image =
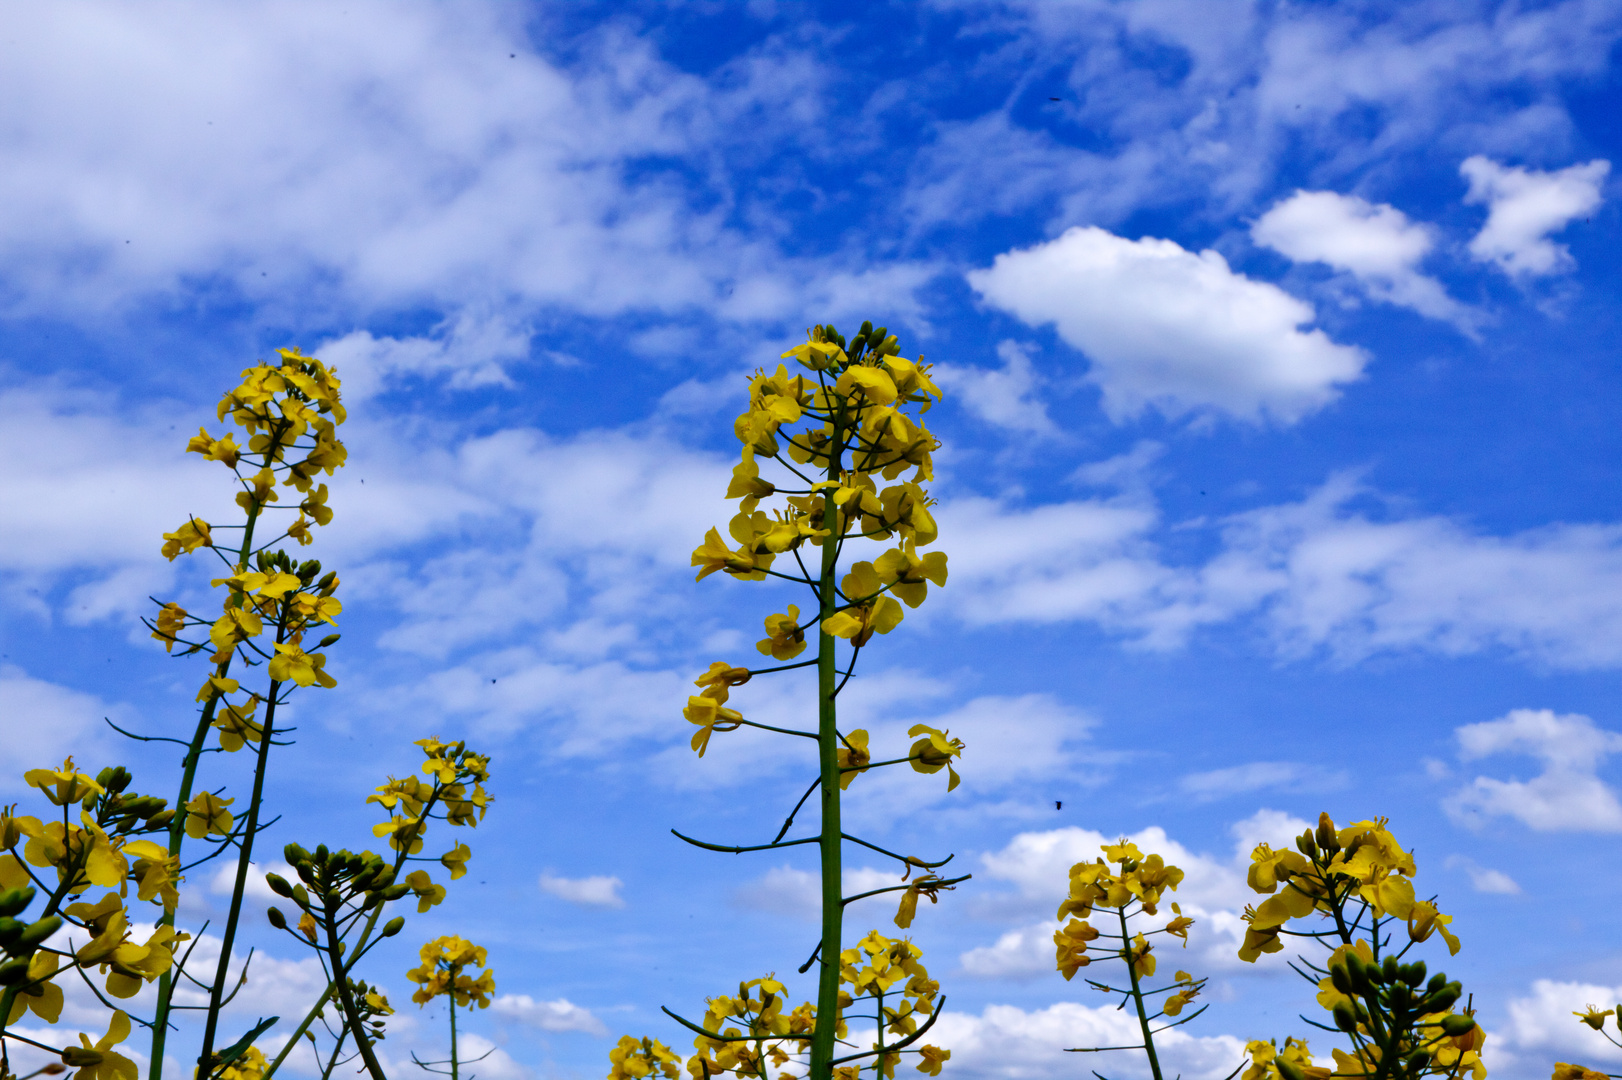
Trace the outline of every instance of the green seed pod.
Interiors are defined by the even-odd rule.
[[[394,936],[401,932],[405,924],[405,918],[398,916],[386,923],[381,932],[381,937],[386,938]]]
[[[362,906],[362,911],[367,911],[379,906],[385,902],[381,893],[373,891],[366,894]]]
[[[35,897],[35,889],[31,886],[0,892],[0,915],[13,916],[25,910]]]
[[[272,872],[265,875],[266,881],[273,892],[284,897],[292,897],[294,888],[280,875]]]
[[[1447,985],[1447,978],[1444,973],[1439,973],[1431,977],[1426,989],[1433,994],[1437,992]]]
[[[110,766],[101,770],[97,777],[97,783],[110,792],[116,794],[125,790],[132,778],[128,771],[122,766]]]
[[[1315,858],[1317,854],[1317,848],[1311,830],[1307,830],[1295,839],[1296,847],[1301,853],[1309,858]]]
[[[337,575],[335,571],[330,571],[317,582],[317,588],[321,591],[323,595],[328,595],[337,580]]]
[[[1348,952],[1345,957],[1345,967],[1354,992],[1363,996],[1371,996],[1374,992],[1374,986],[1378,973],[1378,969],[1363,962],[1361,957],[1354,952]]]
[[[1431,1054],[1423,1049],[1417,1049],[1405,1059],[1405,1063],[1411,1073],[1417,1073],[1430,1064]]]
[[[391,901],[396,900],[404,896],[411,891],[410,886],[404,883],[398,883],[389,886],[382,890],[382,894],[386,901]]]
[[[273,927],[279,930],[285,930],[288,925],[287,920],[283,912],[275,906],[271,906],[267,911],[267,919]]]
[[[1335,1005],[1332,1011],[1335,1023],[1342,1031],[1353,1032],[1357,1027],[1357,1016],[1350,1002],[1343,999]]]
[[[899,351],[898,338],[894,335],[890,335],[884,339],[878,351],[884,355],[898,355]]]
[[[17,919],[9,917],[0,917],[0,947],[9,948],[21,935],[27,924]]]
[[[1400,976],[1400,965],[1395,955],[1388,955],[1385,959],[1382,966],[1382,981],[1389,983],[1396,982]]]
[[[25,948],[32,952],[37,946],[45,941],[63,925],[64,919],[59,915],[54,915],[35,922],[26,928],[19,937],[17,943],[18,949]]]
[[[303,885],[294,885],[292,891],[291,898],[301,909],[308,910],[310,906],[309,896],[307,891]]]
[[[1343,964],[1333,964],[1329,969],[1332,984],[1340,993],[1349,995],[1354,992],[1350,976]]]
[[[335,633],[324,636],[317,644],[316,649],[324,649],[336,643],[341,638],[341,634]]]
[[[1440,1023],[1443,1034],[1451,1038],[1456,1038],[1469,1033],[1477,1026],[1473,1017],[1463,1014],[1450,1014],[1442,1019]]]
[[[0,986],[15,986],[26,980],[30,961],[28,957],[19,957],[0,964]]]
[[[173,819],[176,813],[171,809],[163,809],[154,813],[147,819],[148,825],[157,828],[162,828],[167,826]]]
[[[1273,1059],[1280,1074],[1285,1080],[1305,1080],[1305,1075],[1299,1065],[1279,1055]]]
[[[1444,1011],[1452,1007],[1458,1000],[1462,993],[1462,988],[1456,983],[1445,985],[1439,990],[1428,996],[1425,1001],[1423,1011],[1428,1012],[1437,1012]]]
[[[1402,972],[1403,981],[1411,987],[1416,988],[1424,981],[1426,973],[1426,966],[1421,959],[1406,966]]]
[[[874,326],[870,320],[862,323],[858,336],[865,338],[869,337],[873,334]]]

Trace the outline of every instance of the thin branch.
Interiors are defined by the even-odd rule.
[[[909,856],[903,856],[849,834],[841,832],[842,839],[850,841],[896,859],[906,864],[926,869],[934,869],[950,862],[956,855],[948,855],[945,859],[934,862],[929,862]]]
[[[821,837],[810,837],[788,842],[774,842],[762,845],[744,846],[729,846],[712,844],[688,837],[672,828],[670,831],[679,838],[693,845],[704,849],[727,853],[738,853],[771,849],[808,844],[820,843]]]

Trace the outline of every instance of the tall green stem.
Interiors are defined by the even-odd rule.
[[[841,790],[838,759],[839,739],[836,712],[836,639],[825,631],[819,631],[818,665],[819,716],[818,721],[821,810],[821,862],[822,918],[816,1023],[812,1041],[809,1080],[829,1080],[832,1074],[838,1007],[843,905],[842,888],[842,855]],[[836,580],[841,514],[830,493],[825,490],[823,524],[828,534],[823,538],[819,595],[819,623],[831,616],[839,605]],[[842,415],[836,413],[828,452],[828,480],[839,480],[844,450]]]
[[[456,1010],[454,992],[448,997],[451,1038],[450,1042],[451,1048],[451,1055],[450,1060],[452,1080],[459,1080],[458,1044],[456,1022]],[[454,974],[452,982],[454,987]]]
[[[243,832],[239,844],[239,858],[227,920],[222,936],[221,952],[216,975],[210,989],[210,998],[197,1074],[198,1080],[209,1080],[213,1047],[236,931],[238,927],[261,805],[269,751],[273,740],[275,713],[280,682],[271,681],[255,767],[253,788]],[[281,643],[285,627],[278,625],[277,644]]]
[[[170,824],[168,853],[171,858],[178,858],[184,842],[185,806],[190,801],[201,754],[221,696],[216,689],[205,705],[183,761],[183,773],[175,807],[175,815]],[[149,1080],[161,1080],[175,978],[171,969],[160,976],[152,1032],[149,1072]],[[255,527],[261,507],[256,501],[250,504],[236,566],[244,566],[251,551]],[[176,911],[168,907],[156,924],[160,927],[174,925]],[[216,666],[215,676],[224,678],[228,673],[233,653]]]
[[[1134,1002],[1148,1060],[1154,1080],[1164,1080],[1153,1040],[1153,1035],[1132,951],[1132,944],[1124,905],[1117,909],[1123,946],[1123,956],[1127,963],[1132,998]]]

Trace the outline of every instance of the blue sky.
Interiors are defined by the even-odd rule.
[[[1189,1077],[1225,1074],[1239,1039],[1297,1034],[1311,994],[1281,966],[1232,960],[1245,850],[1307,818],[1389,815],[1466,945],[1447,969],[1477,995],[1495,1076],[1545,1076],[1553,1058],[1616,1066],[1567,1012],[1622,997],[1618,872],[1622,558],[1617,435],[1619,2],[1049,3],[46,6],[13,15],[0,38],[0,456],[1,697],[11,775],[61,758],[129,762],[163,794],[173,762],[103,734],[101,716],[160,732],[189,727],[197,665],[165,659],[136,623],[152,595],[201,606],[208,567],[161,559],[158,534],[230,503],[219,469],[180,452],[240,368],[294,342],[337,366],[346,383],[350,465],[332,485],[336,518],[316,550],[346,581],[337,689],[298,697],[299,742],[276,762],[277,824],[265,843],[369,844],[365,790],[412,766],[412,738],[465,738],[492,755],[496,808],[474,839],[474,872],[372,972],[403,1001],[414,942],[455,931],[488,945],[503,1000],[473,1026],[498,1047],[484,1077],[599,1076],[621,1031],[681,1040],[658,1006],[690,1011],[740,979],[795,969],[812,947],[807,861],[696,853],[667,829],[743,843],[779,821],[807,768],[777,743],[731,735],[697,761],[680,710],[689,680],[713,659],[744,657],[780,591],[691,576],[687,553],[729,513],[722,499],[746,375],[821,323],[882,322],[938,367],[938,514],[951,583],[878,648],[850,709],[876,731],[942,721],[969,743],[958,791],[913,776],[853,788],[851,814],[877,838],[929,853],[950,851],[976,878],[921,914],[912,932],[944,984],[956,1075],[1018,1078],[1073,1066],[1057,1050],[1108,1036],[1117,1020],[1053,974],[1048,924],[1069,864],[1102,839],[1141,834],[1190,866],[1191,962],[1213,976],[1213,1006],[1171,1054]],[[249,1012],[298,1012],[311,972],[268,931]],[[439,1023],[405,1006],[387,1050],[433,1047]],[[762,715],[803,708],[788,680],[747,688]],[[192,914],[221,906],[200,877]]]

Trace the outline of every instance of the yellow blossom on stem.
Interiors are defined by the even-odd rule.
[[[189,553],[200,547],[212,546],[211,531],[209,524],[201,519],[192,518],[172,532],[163,533],[164,542],[160,552],[171,562],[181,553]]]

